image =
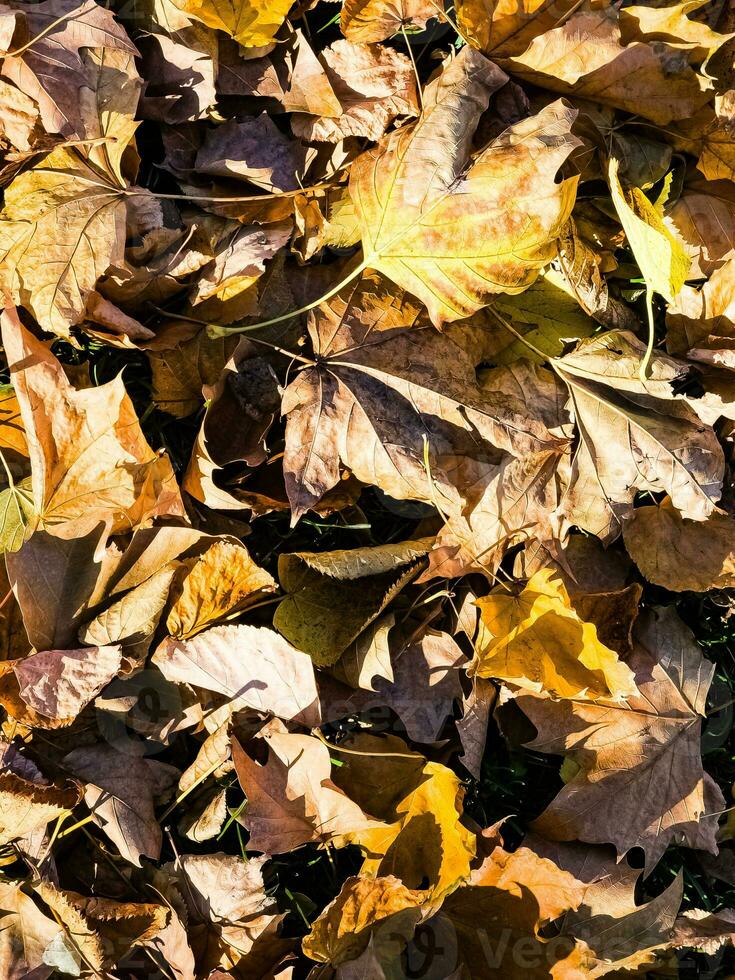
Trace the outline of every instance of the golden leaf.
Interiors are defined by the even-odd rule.
[[[49,154],[41,164],[16,178],[5,192],[5,205],[0,215],[0,286],[10,294],[14,302],[30,310],[43,328],[68,337],[70,326],[82,320],[87,298],[98,280],[112,264],[122,264],[125,239],[126,211],[125,196],[113,180],[99,173],[72,150],[60,148]]]
[[[188,15],[210,27],[222,31],[230,36],[240,45],[245,48],[263,47],[271,43],[286,17],[292,4],[290,0],[173,0],[175,6]]]
[[[612,199],[632,250],[648,288],[672,302],[688,277],[691,262],[680,243],[666,226],[663,219],[664,197],[653,204],[639,188],[634,187],[624,191],[618,178],[618,160],[610,158],[608,175]]]
[[[426,896],[419,891],[409,889],[393,876],[376,877],[350,877],[344,884],[339,894],[312,925],[312,930],[303,940],[303,951],[314,960],[335,965],[356,959],[364,950],[378,927],[389,926],[388,930],[381,928],[382,933],[389,931],[389,937],[381,937],[383,941],[387,938],[395,943],[403,932],[411,934],[421,914],[420,906]]]
[[[447,767],[427,760],[417,753],[410,753],[402,740],[392,735],[386,739],[368,735],[358,735],[345,742],[345,747],[362,754],[341,756],[342,765],[334,772],[333,779],[369,813],[385,822],[381,825],[353,830],[342,835],[345,842],[362,847],[365,857],[361,872],[373,876],[395,876],[409,888],[426,890],[426,899],[436,903],[470,875],[470,863],[476,851],[475,836],[461,822],[464,790],[457,776]]]
[[[491,95],[507,81],[506,75],[471,48],[465,48],[425,90],[423,115],[415,126],[398,130],[353,163],[349,188],[361,222],[365,265],[379,270],[423,301],[436,325],[466,317],[487,303],[490,294],[521,291],[533,282],[539,270],[556,255],[556,240],[571,211],[576,193],[577,177],[557,181],[558,170],[578,143],[570,130],[577,112],[559,101],[504,131],[470,162],[471,138]]]
[[[572,605],[565,587],[551,569],[537,572],[518,596],[498,587],[487,597],[477,600],[485,630],[475,669],[479,676],[497,678],[524,689],[538,692],[545,691],[562,698],[595,700],[601,697],[621,699],[638,693],[632,672],[613,651],[600,642],[595,625],[579,618]]]
[[[203,555],[198,558],[184,580],[179,596],[168,615],[167,629],[171,636],[181,639],[191,637],[213,623],[225,617],[241,611],[259,600],[265,593],[275,591],[276,585],[271,575],[255,563],[244,546],[233,539],[216,541]]]
[[[97,388],[74,390],[57,359],[22,326],[15,313],[7,310],[2,317],[2,336],[26,431],[32,466],[33,497],[37,516],[42,525],[52,526],[97,514],[111,521],[113,532],[125,531],[154,516],[165,514],[183,516],[183,506],[168,458],[154,452],[146,442],[121,377]]]

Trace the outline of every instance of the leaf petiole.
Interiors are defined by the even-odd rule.
[[[648,340],[646,350],[639,369],[639,375],[640,381],[644,384],[646,383],[648,370],[653,351],[655,340],[655,330],[652,301],[653,299],[653,291],[650,286],[646,283],[646,307],[648,327]]]
[[[211,324],[206,327],[209,338],[215,338],[252,331],[281,323],[308,312],[326,302],[337,294],[347,285],[359,277],[365,269],[369,267],[372,255],[368,259],[364,259],[349,275],[339,282],[329,291],[310,303],[298,309],[285,313],[273,318],[250,325],[229,327]]]

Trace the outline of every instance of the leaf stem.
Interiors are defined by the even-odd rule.
[[[224,760],[218,759],[215,763],[202,773],[186,790],[182,791],[160,816],[159,821],[165,820],[170,814],[183,800],[220,767],[222,766]]]
[[[71,813],[72,812],[67,810],[61,813],[55,822],[54,829],[48,842],[47,846],[39,863],[39,867],[45,861],[51,852],[62,825]]]
[[[329,742],[318,729],[313,729],[313,734],[326,746],[331,750],[337,751],[343,753],[357,756],[387,758],[406,758],[414,760],[421,757],[417,753],[413,754],[403,753],[390,753],[372,752],[349,749]]]
[[[430,5],[436,9],[440,17],[451,26],[460,38],[467,46],[471,47],[476,46],[471,43],[469,38],[459,26],[457,22],[451,18],[441,5],[434,0],[429,0]]]
[[[405,23],[401,22],[401,31],[407,50],[413,68],[416,84],[417,96],[420,112],[423,112],[423,99],[421,81],[418,73],[417,66],[409,39],[405,27]]]
[[[50,33],[58,26],[66,21],[71,19],[80,14],[79,8],[75,8],[52,21],[36,35],[19,48],[11,51],[0,52],[0,58],[17,57],[22,54],[37,42]]]
[[[570,9],[565,12],[554,24],[554,29],[558,28],[568,21],[584,4],[586,0],[577,0],[577,2],[572,5]]]
[[[95,815],[92,813],[63,830],[58,833],[58,839],[61,839],[93,821]]]
[[[531,343],[521,334],[496,310],[491,305],[487,309],[500,323],[522,343],[537,356],[541,358],[543,362],[550,360],[549,355],[545,353]]]
[[[221,204],[265,201],[271,198],[286,198],[308,193],[314,191],[330,189],[335,186],[331,179],[320,183],[287,191],[266,191],[258,195],[252,195],[228,197],[214,197],[206,195],[161,193],[144,188],[137,191],[133,188],[125,192],[131,195],[149,194],[159,199],[189,201],[197,201]]]
[[[213,324],[207,326],[208,335],[213,338],[248,332],[281,323],[308,312],[335,296],[343,288],[361,275],[364,270],[369,267],[371,258],[365,259],[347,276],[326,293],[305,306],[270,319],[249,325],[229,327]]]
[[[13,477],[7,461],[5,457],[4,452],[0,449],[0,462],[1,462],[6,474],[8,482],[8,485],[11,490],[15,490],[16,486],[15,481]]]
[[[255,195],[216,197],[206,195],[162,193],[143,187],[117,187],[103,181],[75,172],[74,179],[114,192],[122,196],[151,196],[159,199],[189,201],[198,201],[207,203],[230,204],[253,202],[264,202],[272,198],[286,198],[321,190],[327,190],[335,187],[334,180],[330,180],[289,191],[279,191],[265,192]],[[94,140],[67,141],[58,145],[63,147],[81,144],[110,142],[109,138],[98,138]],[[57,168],[37,167],[36,172],[59,173]]]
[[[646,306],[648,325],[648,341],[646,351],[640,365],[639,373],[639,377],[642,383],[645,384],[655,341],[655,329],[652,300],[653,300],[653,291],[647,283],[646,285]]]
[[[248,339],[254,343],[264,345],[276,351],[276,352],[300,362],[306,367],[312,367],[316,366],[316,361],[288,349],[282,347],[264,339],[252,337]],[[215,327],[220,326],[209,321],[171,312],[159,307],[152,307],[158,312],[172,319],[199,324],[205,327]]]

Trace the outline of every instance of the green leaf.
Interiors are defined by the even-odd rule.
[[[32,519],[35,514],[31,488],[31,478],[29,477],[16,484],[8,487],[0,493],[0,553],[15,552],[19,550],[31,532]]]
[[[652,203],[640,188],[633,187],[624,191],[618,176],[618,162],[614,157],[609,160],[609,184],[614,205],[648,289],[664,297],[668,302],[672,302],[689,275],[690,261],[683,247],[666,226],[663,219],[663,208],[667,193],[660,195],[656,202]]]

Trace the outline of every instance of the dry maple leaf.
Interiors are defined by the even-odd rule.
[[[239,819],[250,832],[250,847],[269,854],[281,854],[310,841],[327,842],[338,837],[357,835],[381,824],[364,813],[358,804],[354,802],[333,783],[330,777],[331,764],[328,749],[323,742],[311,736],[274,732],[257,739],[253,749],[264,747],[268,756],[262,764],[252,758],[235,739],[232,743],[233,759],[239,782],[248,798],[247,808]]]
[[[70,782],[65,786],[50,783],[31,760],[25,757],[11,744],[4,741],[0,743],[2,757],[0,772],[0,842],[5,844],[28,835],[69,811],[80,801],[79,787]]]
[[[528,416],[524,402],[516,394],[478,385],[472,358],[463,347],[428,324],[417,303],[375,274],[367,274],[322,305],[310,320],[309,331],[317,359],[315,366],[302,371],[283,393],[282,410],[287,417],[284,474],[294,520],[339,482],[339,460],[364,482],[376,485],[395,498],[429,500],[450,513],[459,509],[461,492],[500,458],[497,448],[518,454],[564,446],[566,439],[550,432],[540,419]]]
[[[376,268],[424,302],[435,325],[466,317],[486,304],[493,292],[519,292],[533,282],[539,270],[556,255],[555,241],[570,214],[576,194],[577,179],[572,177],[556,182],[557,172],[579,141],[570,133],[576,112],[560,101],[509,128],[470,161],[472,135],[491,95],[505,83],[508,76],[472,48],[465,48],[425,90],[423,116],[414,127],[401,129],[358,159],[351,169],[350,190],[361,225],[365,266]]]
[[[94,521],[87,527],[75,525],[76,537],[63,538],[38,529],[17,553],[5,556],[9,581],[20,608],[29,643],[38,650],[63,649],[78,646],[78,633],[100,573],[99,553],[104,546],[106,523]]]
[[[20,53],[2,58],[0,73],[37,102],[46,132],[82,139],[100,134],[88,131],[91,106],[89,97],[96,89],[99,78],[89,58],[89,51],[104,52],[104,58],[114,61],[118,54],[136,56],[137,50],[110,10],[90,0],[78,4],[73,0],[46,0],[37,4],[14,2],[3,8],[20,19],[24,29],[13,32],[17,43],[6,47]],[[117,75],[117,96],[127,99],[133,93],[123,92],[122,77]],[[138,94],[134,92],[131,116],[135,111]]]
[[[572,980],[579,980],[590,975],[585,971],[590,958],[586,946],[564,936],[548,941],[540,936],[541,927],[567,910],[576,908],[582,900],[584,888],[572,875],[523,846],[510,854],[498,846],[494,848],[472,875],[469,881],[446,898],[437,917],[426,925],[440,930],[441,921],[447,918],[456,935],[456,964],[469,978],[496,977]]]
[[[374,45],[357,44],[342,39],[323,51],[322,58],[326,74],[340,110],[335,118],[333,113],[317,118],[296,113],[292,118],[293,133],[307,141],[323,141],[336,143],[347,137],[367,137],[375,141],[382,136],[396,118],[417,116],[419,112],[414,75],[410,60],[392,49]]]
[[[72,719],[117,675],[121,665],[121,648],[117,646],[93,646],[74,650],[54,650],[35,653],[14,664],[14,670],[18,683],[20,696],[31,709],[53,720]]]
[[[515,546],[529,541],[546,542],[552,547],[561,534],[559,523],[553,517],[562,500],[569,476],[569,452],[548,451],[528,454],[524,457],[506,459],[486,483],[478,500],[459,515],[450,515],[438,535],[425,578],[436,576],[452,578],[472,570],[492,575],[507,552]]]
[[[387,942],[398,946],[404,932],[409,939],[421,915],[421,905],[424,897],[420,891],[408,889],[394,876],[348,878],[339,894],[312,925],[311,932],[303,939],[303,949],[307,956],[319,962],[328,963],[335,967],[358,958],[372,941],[373,948],[384,947]]]
[[[29,894],[17,882],[2,882],[0,886],[0,907],[3,911],[3,927],[0,933],[0,971],[7,980],[23,980],[50,976],[54,965],[65,968],[69,974],[80,967],[80,960],[71,938],[66,936],[61,925],[39,909]]]
[[[472,44],[497,58],[507,57],[521,53],[536,36],[541,35],[554,27],[578,6],[576,0],[459,0],[456,7],[459,26]]]
[[[690,591],[705,592],[714,588],[731,588],[735,583],[735,522],[729,514],[718,511],[712,514],[706,523],[684,520],[667,497],[660,504],[637,509],[625,523],[623,530],[626,549],[648,581],[674,592]]]
[[[604,645],[598,638],[596,627],[579,617],[562,582],[548,569],[536,573],[518,596],[498,587],[487,597],[477,601],[484,629],[473,670],[481,677],[494,677],[526,690],[548,693],[560,698],[580,700],[595,700],[601,697],[621,700],[638,693],[632,672],[618,657],[617,653]]]
[[[152,661],[168,679],[223,695],[232,712],[247,707],[307,725],[317,725],[321,719],[313,666],[309,657],[292,646],[274,631],[263,627],[240,624],[212,627],[188,639],[166,638],[155,652]]]
[[[721,491],[722,463],[721,449],[713,430],[703,422],[686,401],[675,394],[673,384],[686,370],[678,361],[656,352],[651,358],[649,376],[644,383],[639,376],[645,348],[634,336],[622,331],[611,331],[580,343],[574,352],[552,362],[555,371],[568,386],[580,439],[574,458],[571,482],[562,510],[572,523],[607,540],[619,535],[621,518],[631,512],[636,490],[666,491],[683,517],[704,521],[714,510]]]
[[[448,514],[430,557],[429,569],[424,578],[434,576],[455,577],[473,569],[492,576],[508,550],[519,544],[544,544],[552,553],[565,534],[556,514],[569,480],[570,448],[565,438],[571,431],[565,391],[558,379],[546,369],[540,369],[524,360],[483,374],[482,387],[509,407],[516,401],[519,417],[525,404],[527,414],[546,425],[548,431],[557,441],[548,440],[545,448],[541,442],[529,452],[506,458],[467,490],[467,505],[461,514]]]
[[[683,894],[683,877],[679,873],[668,887],[650,901],[640,903],[635,896],[643,871],[631,867],[627,861],[616,862],[614,852],[608,847],[592,848],[586,845],[550,842],[531,834],[523,842],[541,857],[549,859],[584,885],[583,897],[577,908],[566,911],[557,924],[559,935],[587,943],[596,960],[587,964],[588,976],[597,977],[616,971],[630,971],[656,962],[657,956],[672,946],[672,933]]]
[[[699,290],[691,285],[685,285],[667,311],[667,348],[672,354],[683,355],[689,359],[714,368],[735,369],[735,260],[730,259],[712,274]]]
[[[735,175],[735,158],[732,147],[735,126],[733,96],[734,92],[730,91],[716,97],[714,115],[702,136],[699,152],[698,168],[707,180],[734,179]]]
[[[325,678],[321,679],[322,703],[326,721],[375,708],[383,711],[387,708],[395,713],[411,739],[418,743],[432,743],[438,740],[448,718],[452,716],[455,703],[462,700],[461,671],[467,664],[467,657],[449,634],[437,631],[428,631],[419,638],[401,636],[401,631],[395,631],[390,642],[384,639],[385,626],[380,624],[374,633],[369,630],[344,655],[330,671],[335,677],[363,690],[347,691],[335,686],[333,692]],[[352,661],[346,671],[343,665],[345,657],[361,658],[365,659],[357,664]],[[361,671],[362,679],[354,674]],[[388,614],[392,623],[394,614]]]
[[[707,181],[703,180],[690,182],[680,197],[669,205],[666,211],[666,223],[682,242],[692,262],[691,278],[707,278],[735,255],[735,190],[729,181]]]
[[[206,970],[221,966],[227,969],[247,960],[248,955],[261,937],[271,935],[282,918],[272,898],[266,894],[263,877],[264,858],[255,857],[245,862],[238,856],[218,852],[211,854],[184,854],[172,865],[166,865],[156,876],[157,885],[183,912],[189,940],[201,969]]]
[[[77,390],[68,382],[61,366],[49,350],[21,325],[14,311],[5,311],[2,318],[3,341],[24,423],[32,466],[34,506],[39,523],[51,527],[81,518],[88,519],[95,513],[110,522],[112,531],[125,531],[157,515],[183,516],[184,510],[168,457],[155,453],[146,442],[121,377],[97,388]]]
[[[3,210],[0,214],[0,256],[3,270],[0,282],[16,303],[30,309],[44,329],[67,336],[71,325],[82,319],[86,301],[97,281],[110,266],[122,262],[125,237],[126,202],[119,186],[98,173],[69,149],[57,149],[47,156],[43,164],[17,178],[6,192]]]
[[[137,40],[142,60],[142,71],[148,82],[138,110],[142,117],[171,124],[182,123],[204,117],[215,104],[217,96],[215,85],[217,71],[216,58],[218,53],[217,36],[202,25],[195,23],[176,31],[173,37],[155,31]]]
[[[553,91],[608,105],[643,116],[662,126],[676,119],[685,119],[695,114],[710,98],[705,81],[689,66],[686,52],[661,40],[652,45],[635,42],[622,44],[617,7],[604,3],[598,10],[580,10],[565,20],[563,24],[535,37],[526,50],[502,63],[514,76]]]
[[[345,747],[358,754],[346,754],[333,779],[369,813],[384,822],[350,830],[344,834],[344,841],[359,845],[366,856],[360,873],[378,876],[395,876],[409,888],[425,890],[427,900],[438,902],[468,876],[476,848],[475,836],[461,822],[464,791],[457,776],[447,767],[428,761],[421,755],[407,752],[405,742],[394,736],[383,738],[360,733],[345,742]]]
[[[429,20],[442,14],[442,3],[435,0],[344,0],[340,16],[340,26],[345,37],[354,42],[367,43],[379,42],[391,37],[404,28],[424,28]]]
[[[236,338],[208,338],[205,330],[200,330],[192,337],[185,337],[182,341],[162,350],[150,350],[146,353],[151,366],[153,388],[152,397],[158,407],[177,418],[187,417],[199,408],[204,401],[202,390],[216,383],[238,342]]]
[[[714,666],[704,661],[693,637],[671,608],[661,608],[639,619],[636,648],[628,660],[640,693],[624,703],[561,701],[521,694],[517,702],[535,725],[538,734],[531,744],[537,749],[568,755],[579,768],[535,824],[538,831],[553,839],[613,843],[621,855],[637,845],[645,851],[647,869],[652,868],[669,843],[677,839],[715,854],[716,818],[707,815],[721,809],[722,794],[702,768],[699,744],[701,720]]]
[[[129,751],[121,751],[112,745],[99,744],[72,750],[63,760],[66,768],[86,784],[84,799],[94,819],[128,861],[140,867],[143,855],[155,861],[159,857],[162,840],[162,830],[155,816],[154,799],[172,784],[176,772],[174,768],[157,760],[145,759],[126,746]]]
[[[175,562],[170,562],[99,612],[80,629],[79,637],[82,642],[101,646],[119,644],[122,652],[122,674],[129,674],[144,663],[155,631],[168,600],[172,585],[179,571]]]
[[[71,132],[59,122],[66,136],[78,135],[79,140],[53,150],[39,165],[17,177],[6,192],[4,209],[0,215],[0,253],[5,267],[1,282],[16,302],[31,310],[43,328],[68,337],[70,326],[80,321],[95,284],[111,265],[122,263],[127,217],[135,221],[137,212],[157,208],[149,191],[126,192],[128,177],[135,177],[135,154],[127,153],[138,124],[134,120],[142,82],[134,66],[135,49],[129,42],[120,49],[111,42],[105,49],[84,49],[83,56],[73,55],[85,72],[78,91],[65,94],[64,84],[54,86],[55,97],[64,96],[82,116]],[[56,57],[50,59],[51,71],[43,80],[49,85],[66,50],[62,40],[58,46],[52,30],[40,39],[41,46],[49,42],[56,50]],[[69,30],[70,43],[83,43],[84,19],[75,34]],[[108,13],[88,3],[76,13],[93,10],[106,19]],[[34,43],[28,54],[32,59],[37,49]],[[5,59],[5,71],[14,59]]]
[[[120,902],[101,897],[88,897],[60,888],[49,880],[43,880],[35,886],[36,893],[52,911],[67,933],[68,941],[86,967],[98,972],[115,962],[133,947],[152,940],[167,924],[169,912],[165,905],[149,903]]]

